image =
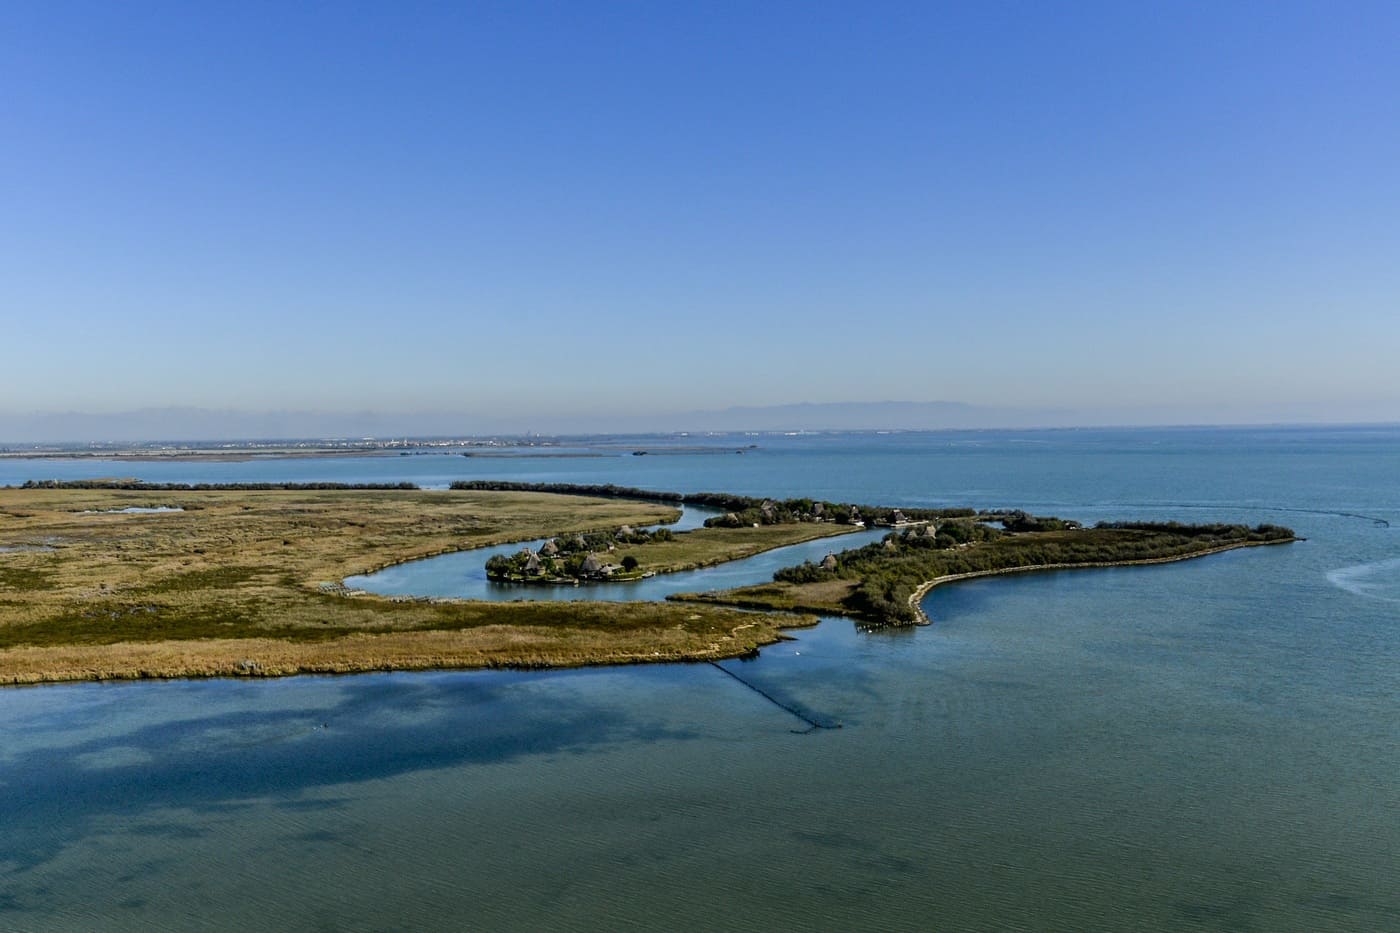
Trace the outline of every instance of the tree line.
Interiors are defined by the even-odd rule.
[[[907,520],[913,522],[972,517],[979,514],[972,508],[896,508],[836,502],[807,498],[773,499],[718,492],[681,493],[607,484],[543,483],[490,480],[461,480],[450,483],[450,489],[469,491],[545,492],[558,494],[631,499],[679,505],[686,504],[723,510],[727,514],[706,520],[706,526],[777,524],[818,519],[841,522],[892,522],[895,512],[900,511]]]

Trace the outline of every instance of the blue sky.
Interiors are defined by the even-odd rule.
[[[0,5],[0,411],[106,411],[169,405],[243,409],[641,413],[806,401],[956,400],[980,405],[1181,412],[1180,421],[1235,421],[1303,405],[1334,420],[1400,418],[1400,55],[1400,6],[1392,3],[861,3],[85,4],[39,2]]]

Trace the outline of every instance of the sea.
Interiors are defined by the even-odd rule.
[[[130,475],[153,481],[410,481],[431,487],[471,478],[594,483],[913,506],[1011,507],[1083,521],[1134,519],[1288,524],[1307,540],[1160,566],[1055,572],[968,581],[933,590],[924,601],[931,627],[869,633],[833,618],[741,661],[542,671],[474,671],[57,685],[0,690],[0,930],[314,929],[319,930],[1400,930],[1400,426],[816,434],[628,438],[465,458],[458,453],[212,462],[0,460],[0,481]]]

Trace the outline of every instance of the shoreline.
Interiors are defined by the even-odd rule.
[[[0,565],[0,683],[496,668],[534,669],[660,662],[694,662],[746,656],[785,637],[783,631],[843,615],[881,622],[883,607],[862,605],[864,613],[829,611],[832,594],[818,588],[804,604],[737,605],[716,592],[713,606],[681,601],[589,598],[578,602],[394,596],[347,590],[349,579],[440,554],[466,552],[599,528],[673,524],[681,516],[670,494],[637,501],[617,487],[599,487],[602,497],[571,490],[511,489],[429,491],[394,487],[160,489],[160,505],[179,504],[185,511],[171,515],[114,514],[124,507],[153,505],[145,488],[83,484],[5,488],[0,498],[6,517],[5,547],[41,540],[62,545],[43,552],[12,552]],[[1031,542],[1036,551],[994,551],[977,561],[914,564],[901,591],[927,572],[1001,563],[1018,566],[941,576],[920,585],[898,606],[898,624],[929,623],[917,601],[936,585],[974,577],[1033,571],[1166,563],[1257,544],[1298,540],[1293,531],[1273,526],[1192,526],[1201,547],[1181,554],[1173,526],[1047,530],[1005,540]],[[786,509],[797,518],[760,526],[732,523],[637,545],[659,576],[726,564],[804,542],[864,539],[857,524],[804,522],[808,500],[762,501],[764,510]],[[891,540],[882,549],[873,543],[853,549],[862,578],[880,579]],[[745,508],[760,500],[700,493]],[[1003,533],[988,528],[977,540],[1001,541]],[[1030,564],[1078,557],[1106,559]]]
[[[98,646],[54,646],[13,648],[0,655],[0,687],[40,686],[48,684],[114,681],[277,678],[307,675],[324,676],[398,672],[494,670],[557,670],[642,664],[699,663],[753,656],[763,648],[788,639],[787,630],[813,627],[826,618],[843,618],[842,613],[766,612],[771,626],[750,623],[703,645],[598,645],[596,653],[578,654],[578,645],[570,644],[566,653],[552,653],[549,635],[526,626],[497,625],[468,629],[354,635],[326,642],[300,643],[274,638],[244,639],[195,639],[186,641],[124,642]],[[937,586],[978,578],[1046,571],[1142,566],[1180,562],[1243,548],[1293,543],[1301,538],[1234,543],[1191,554],[1128,561],[1035,565],[946,575],[923,583],[909,599],[921,627],[933,624],[920,605],[923,597]],[[493,656],[499,638],[535,642],[537,654],[506,660]],[[32,661],[4,671],[3,661],[12,661],[25,656]],[[479,601],[437,599],[440,604],[477,605]],[[373,594],[355,598],[391,599]]]
[[[53,646],[12,648],[0,654],[0,690],[43,685],[151,680],[276,679],[299,676],[326,676],[402,672],[440,672],[490,670],[540,671],[653,664],[703,663],[755,656],[761,648],[790,639],[785,631],[813,627],[823,620],[813,615],[773,613],[768,626],[748,622],[704,644],[663,643],[651,638],[631,645],[598,645],[596,653],[580,656],[576,645],[551,644],[550,633],[525,626],[496,625],[467,629],[353,635],[328,642],[302,643],[273,638],[200,639],[184,641],[124,642],[98,646]],[[509,660],[495,656],[501,638],[534,644],[537,653]]]
[[[941,585],[977,578],[1018,574],[1045,571],[1145,566],[1186,561],[1243,548],[1279,545],[1306,540],[1295,536],[1271,541],[1243,541],[1185,554],[1132,560],[1030,565],[945,575],[922,583],[909,597],[909,604],[915,615],[914,626],[930,626],[933,622],[923,610],[921,604],[923,598],[931,591]]]
[[[793,547],[819,540],[834,539],[863,530],[850,526],[850,530],[816,536],[796,542],[769,544],[740,557],[730,558],[718,558],[694,562],[669,569],[652,571],[652,577],[702,570],[745,559],[786,547]],[[348,577],[368,576],[391,568],[438,557],[518,544],[526,544],[541,539],[537,536],[475,545],[468,547],[450,547],[428,554],[410,557],[376,566],[369,570],[348,574],[338,582],[341,586]],[[492,580],[497,583],[530,587],[555,585],[546,580],[526,581],[506,581]],[[453,597],[404,596],[396,597],[402,599],[430,599],[442,602],[479,602]],[[626,583],[642,582],[642,577],[621,580],[609,580],[583,581],[572,585],[587,586],[591,584]],[[669,523],[660,523],[663,528],[679,522],[679,518]],[[373,596],[380,596],[370,591],[362,591]],[[684,531],[676,534],[689,533]]]

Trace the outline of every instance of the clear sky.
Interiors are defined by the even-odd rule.
[[[1192,421],[1239,420],[1239,411],[1303,404],[1342,420],[1400,417],[1400,7],[1395,2],[817,3],[74,3],[0,3],[0,411],[106,411],[168,405],[246,409],[636,413],[811,401],[952,400],[991,406],[1170,408]]]

